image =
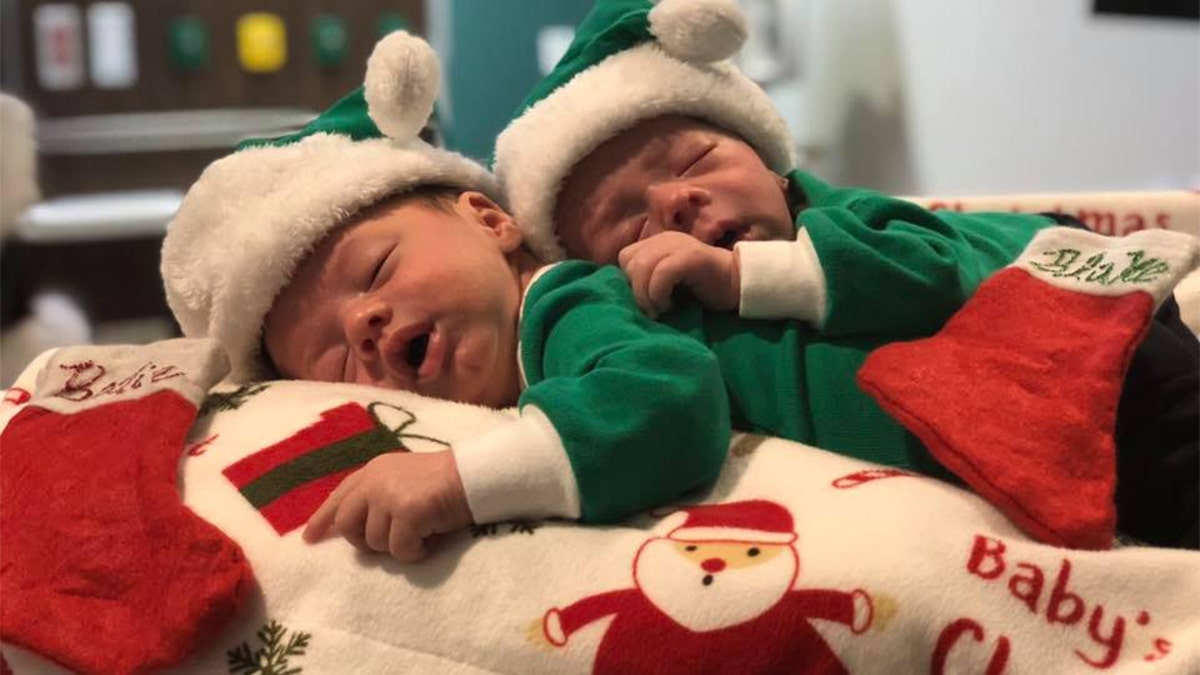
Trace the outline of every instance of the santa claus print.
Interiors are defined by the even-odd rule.
[[[597,674],[614,673],[847,673],[839,657],[810,623],[811,618],[842,624],[853,634],[861,634],[873,624],[874,605],[870,596],[860,588],[850,591],[794,588],[801,569],[792,517],[788,510],[775,502],[757,500],[691,507],[672,515],[666,524],[667,535],[650,538],[639,549],[633,561],[634,588],[605,592],[544,613],[538,637],[557,647],[564,647],[576,631],[612,615],[596,654],[593,670]]]

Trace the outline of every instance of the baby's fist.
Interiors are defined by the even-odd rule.
[[[303,536],[307,542],[317,541],[331,530],[362,550],[385,552],[403,562],[415,562],[429,554],[428,539],[434,535],[456,531],[471,525],[472,518],[452,451],[429,453],[396,452],[377,457],[342,482],[309,520]]]
[[[740,278],[736,252],[709,245],[685,233],[670,231],[657,234],[623,248],[618,257],[619,265],[628,277],[637,303],[644,313],[653,318],[670,309],[672,295],[678,286],[686,286],[705,307],[718,311],[736,311],[740,300]]]

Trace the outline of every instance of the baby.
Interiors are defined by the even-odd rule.
[[[791,137],[765,93],[721,59],[735,52],[745,28],[733,2],[598,0],[559,65],[531,92],[518,116],[496,141],[495,171],[531,246],[549,260],[565,256],[618,264],[627,272],[639,305],[653,317],[667,310],[681,285],[713,310],[737,310],[743,318],[796,318],[811,327],[787,329],[805,355],[799,410],[810,410],[812,425],[791,438],[870,459],[927,469],[920,447],[852,383],[868,352],[884,344],[932,335],[960,308],[982,282],[1021,253],[1036,233],[1067,218],[1040,215],[934,213],[868,190],[835,188],[794,167]],[[1122,530],[1154,544],[1198,546],[1198,349],[1169,298],[1139,347],[1126,378],[1117,419],[1119,479],[1117,493]],[[734,419],[752,428],[788,435],[765,404],[754,411],[734,400]],[[874,457],[869,449],[898,440],[909,447],[908,457]],[[728,381],[746,355],[717,349]]]
[[[389,454],[375,459],[343,481],[311,518],[303,536],[312,542],[332,530],[356,545],[410,561],[426,555],[430,536],[500,519],[555,516],[606,523],[671,500],[716,478],[731,436],[728,407],[716,359],[702,344],[642,316],[620,271],[575,260],[548,268],[522,246],[524,236],[498,202],[498,191],[489,173],[463,157],[427,146],[416,138],[436,95],[437,65],[427,44],[403,32],[381,40],[368,64],[366,98],[373,121],[391,137],[356,141],[347,135],[319,133],[251,146],[211,165],[190,189],[164,241],[162,269],[169,302],[187,337],[216,337],[230,355],[233,379],[247,380],[269,375],[271,362],[283,377],[374,385],[494,407],[521,405],[520,418],[444,452]]]
[[[763,90],[722,59],[735,53],[746,30],[736,2],[723,0],[687,1],[598,0],[556,68],[531,91],[518,115],[496,140],[494,172],[532,247],[546,259],[579,258],[626,267],[640,301],[651,313],[668,307],[674,287],[684,285],[715,309],[738,309],[745,318],[797,318],[832,334],[922,335],[938,328],[989,274],[1013,260],[1038,230],[1056,224],[1050,218],[1030,215],[934,213],[868,190],[835,188],[795,168],[794,143],[783,119]]]

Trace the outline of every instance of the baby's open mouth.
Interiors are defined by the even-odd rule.
[[[715,241],[713,245],[717,247],[729,250],[732,250],[734,246],[741,238],[741,232],[737,229],[730,229],[723,233],[721,237]]]
[[[405,359],[407,364],[413,368],[414,372],[419,370],[425,359],[430,341],[430,333],[422,333],[411,340],[408,345]]]

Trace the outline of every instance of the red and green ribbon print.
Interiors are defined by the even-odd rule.
[[[394,451],[406,451],[401,430],[416,419],[410,417],[409,422],[396,429],[387,427],[374,412],[379,403],[364,407],[357,403],[347,403],[322,413],[318,422],[275,444],[245,458],[226,468],[223,473],[252,505],[261,512],[279,534],[283,535],[304,524],[343,479],[375,457]]]

